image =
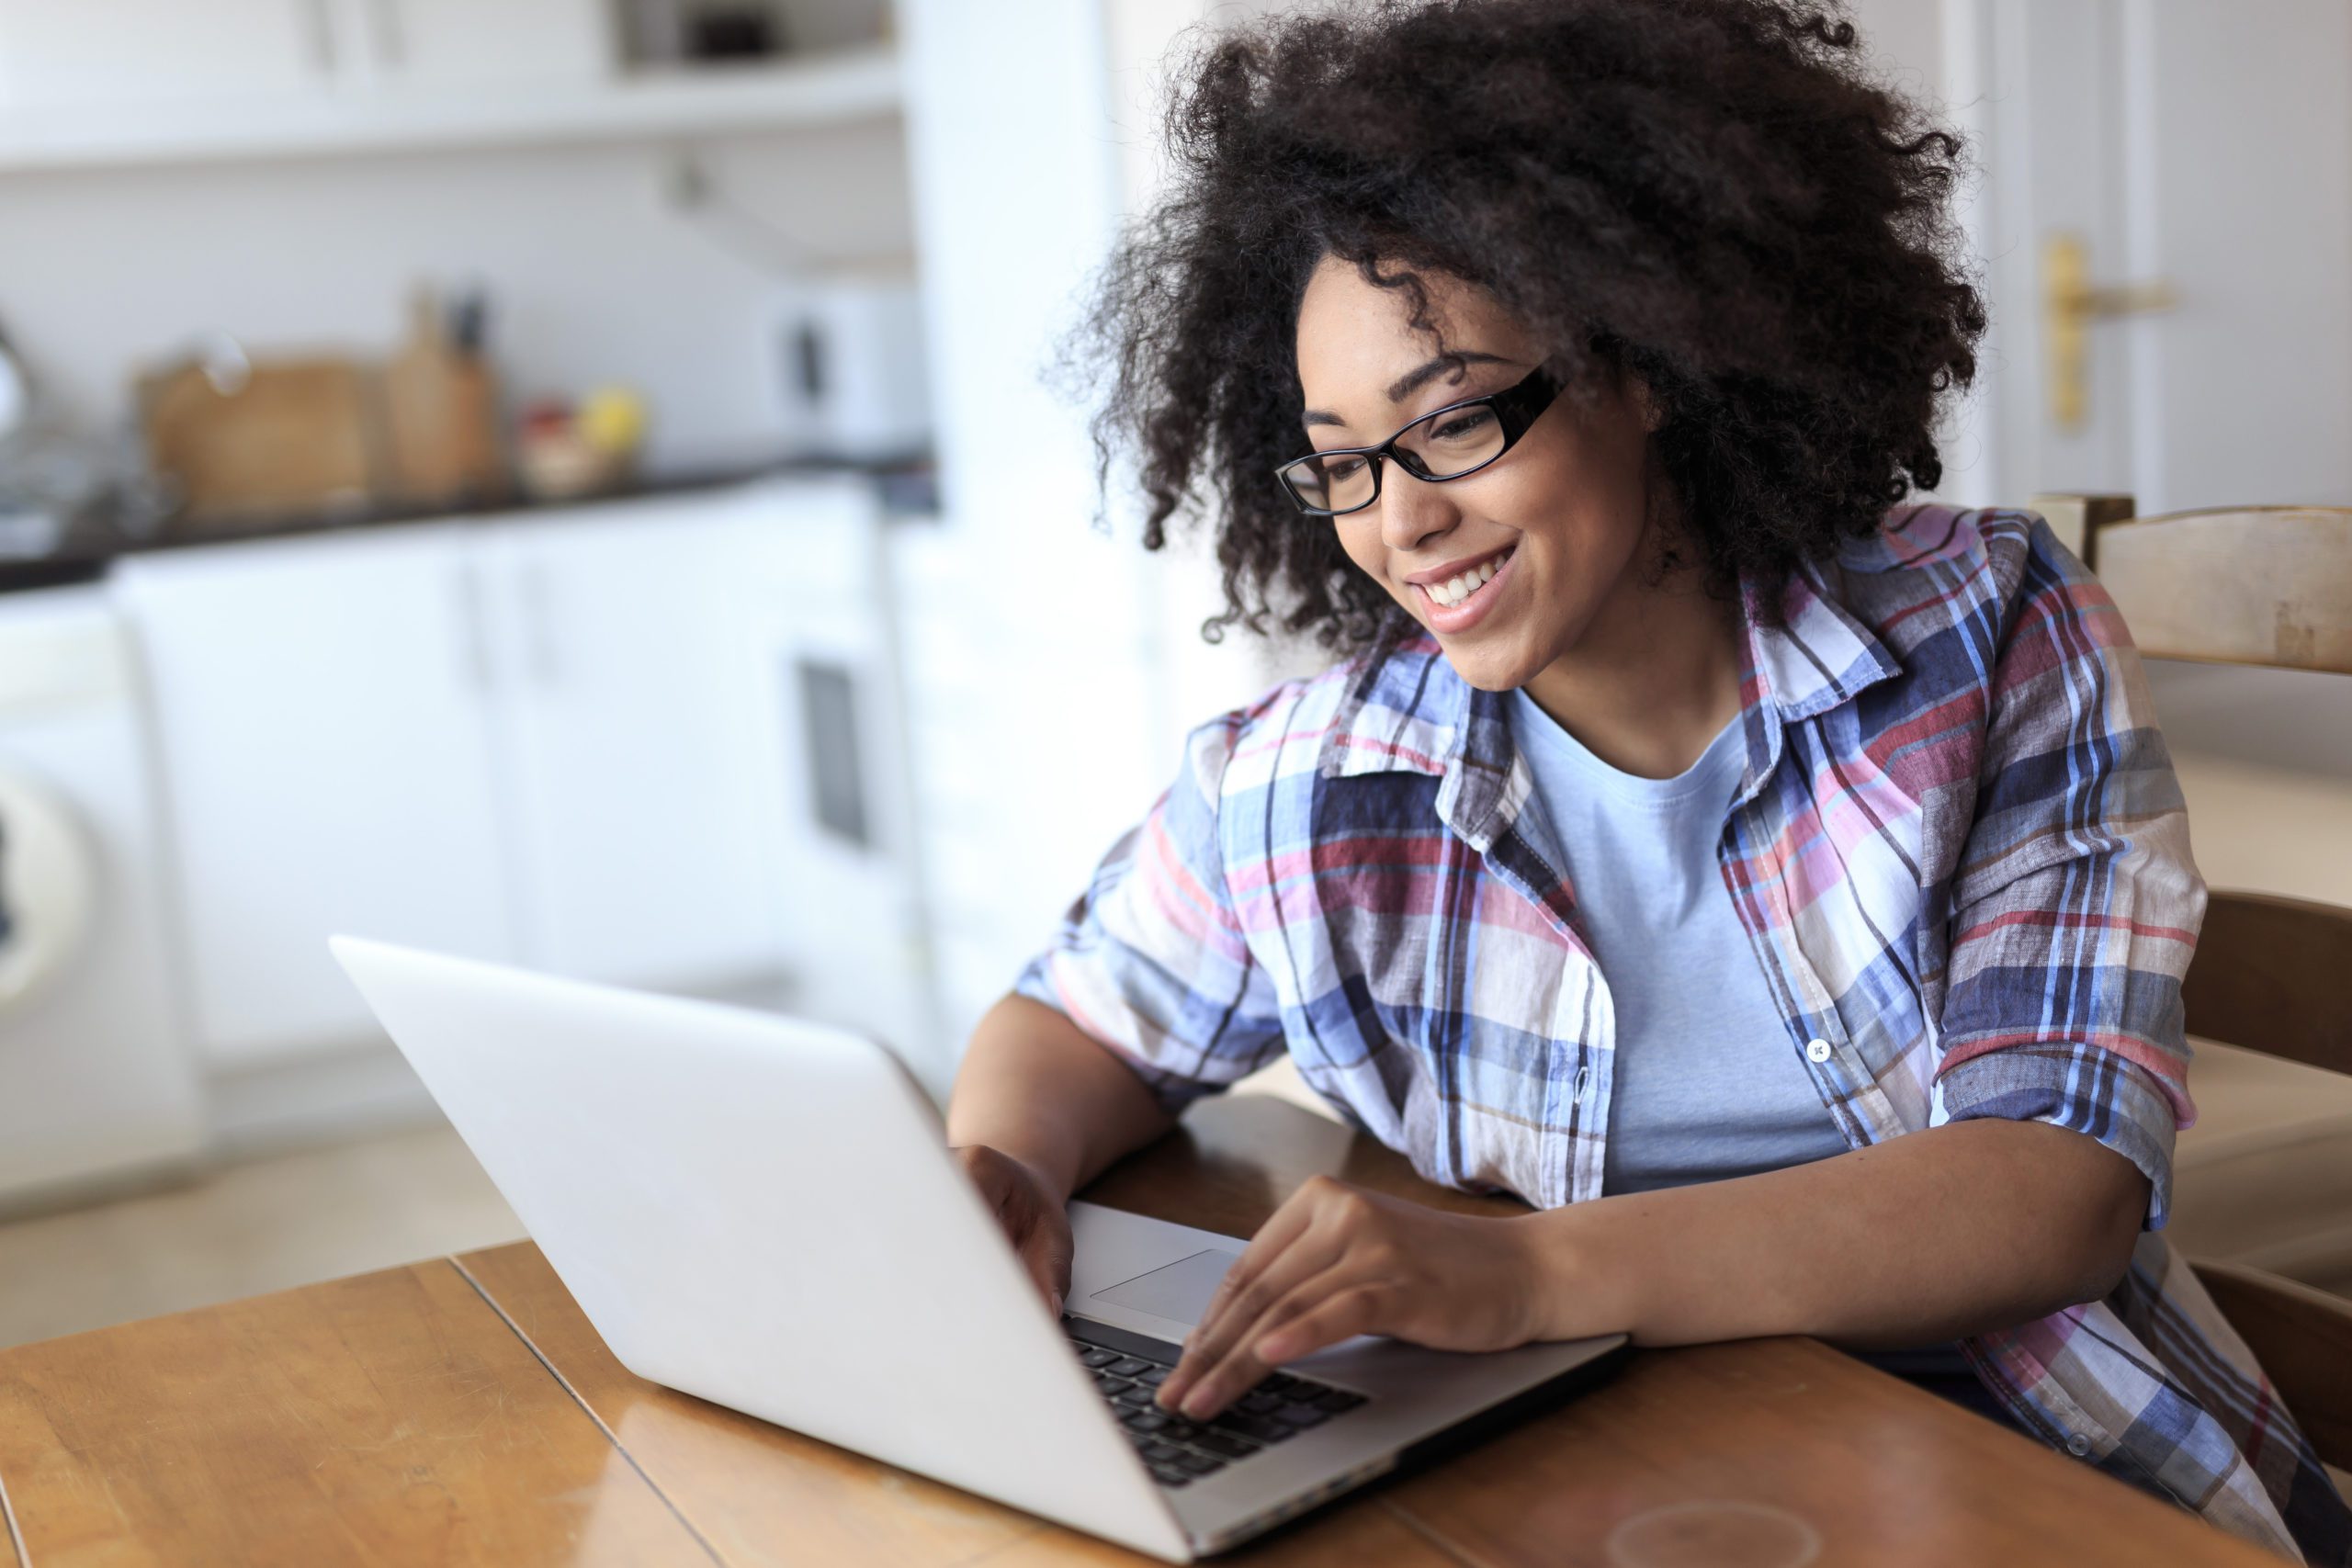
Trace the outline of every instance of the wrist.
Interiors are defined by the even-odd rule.
[[[1564,1340],[1621,1331],[1640,1337],[1640,1258],[1623,1245],[1618,1211],[1603,1200],[1590,1200],[1505,1221],[1520,1231],[1525,1275],[1530,1282],[1530,1340]]]

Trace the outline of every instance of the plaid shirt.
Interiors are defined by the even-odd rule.
[[[2352,1564],[2352,1517],[2250,1353],[2163,1237],[2175,1131],[2192,1118],[2179,987],[2204,907],[2178,792],[2130,635],[2098,583],[2031,513],[1917,507],[1788,585],[1777,627],[1743,594],[1745,775],[1719,840],[1720,866],[1799,1058],[1851,1147],[1973,1116],[2039,1121],[2078,1130],[2126,1156],[2151,1179],[2151,1207],[2127,1277],[2108,1298],[1962,1342],[1977,1374],[2029,1432],[2246,1538],[2315,1563]],[[1437,1182],[1553,1206],[1600,1196],[1615,1052],[1611,993],[1582,931],[1576,891],[1510,737],[1503,697],[1467,686],[1426,637],[1289,683],[1193,732],[1182,777],[1108,856],[1056,940],[1018,985],[1124,1056],[1170,1111],[1288,1052],[1315,1089]]]

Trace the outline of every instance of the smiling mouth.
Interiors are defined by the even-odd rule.
[[[1476,566],[1441,583],[1415,585],[1430,603],[1441,608],[1451,609],[1466,602],[1496,576],[1515,551],[1515,546],[1487,558]]]

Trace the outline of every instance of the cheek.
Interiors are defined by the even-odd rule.
[[[1375,521],[1367,520],[1376,516],[1377,507],[1340,522],[1338,530],[1340,542],[1347,557],[1357,569],[1394,592],[1394,588],[1386,582],[1384,570],[1385,552]]]

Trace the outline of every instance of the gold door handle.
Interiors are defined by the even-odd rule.
[[[2179,301],[2170,284],[2162,280],[2118,286],[2096,286],[2089,281],[2086,246],[2079,235],[2055,231],[2045,238],[2041,254],[2043,333],[2047,348],[2051,418],[2063,431],[2079,430],[2086,419],[2087,331],[2092,321],[2121,315],[2169,310]]]

